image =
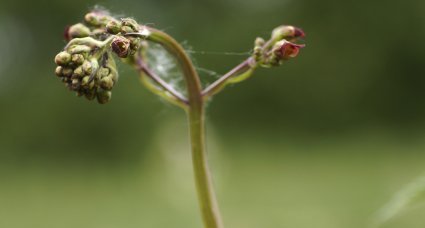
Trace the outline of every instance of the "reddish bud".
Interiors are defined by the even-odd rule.
[[[117,37],[112,41],[111,45],[113,52],[117,54],[120,58],[125,58],[128,56],[130,47],[130,42],[128,39],[121,37]]]
[[[292,58],[297,56],[301,48],[305,47],[305,45],[301,45],[292,43],[286,40],[283,40],[275,44],[274,52],[279,58],[286,59]]]
[[[295,27],[294,28],[294,38],[304,38],[305,36],[305,34],[303,30],[299,28]]]
[[[287,40],[291,40],[305,37],[305,34],[303,30],[299,28],[292,26],[280,26],[276,28],[275,28],[272,33],[272,38],[276,40],[286,39]]]

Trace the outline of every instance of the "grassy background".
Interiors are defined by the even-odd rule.
[[[102,106],[76,98],[66,90],[54,75],[53,57],[64,45],[62,34],[64,26],[78,22],[90,7],[101,4],[115,13],[134,17],[143,23],[152,23],[158,28],[163,29],[195,51],[219,52],[223,54],[192,54],[197,66],[223,73],[245,57],[228,55],[223,52],[248,52],[256,36],[267,37],[272,29],[281,24],[292,24],[303,28],[307,32],[306,47],[297,59],[280,68],[258,71],[249,81],[226,89],[208,105],[208,145],[219,199],[227,227],[244,228],[272,227],[319,228],[349,228],[368,227],[377,211],[402,187],[424,173],[425,155],[425,72],[423,66],[425,47],[421,42],[425,37],[425,2],[420,0],[392,1],[332,1],[248,0],[156,1],[152,0],[92,1],[20,1],[2,0],[0,4],[0,221],[0,227],[14,228],[121,227],[201,227],[192,178],[184,114],[176,108],[166,104],[144,89],[131,69],[125,66],[120,67],[121,77],[110,104]],[[406,211],[383,227],[423,227],[425,208],[420,206]],[[204,75],[204,80],[212,80],[210,76]]]

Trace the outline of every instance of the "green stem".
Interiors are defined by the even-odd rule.
[[[202,92],[202,96],[206,99],[214,95],[219,92],[229,83],[236,83],[241,81],[249,77],[253,72],[256,67],[257,64],[255,60],[251,57],[250,57],[240,64],[221,77],[210,85],[205,89]]]
[[[204,226],[207,228],[221,228],[223,227],[218,206],[213,187],[211,175],[209,171],[208,162],[205,145],[205,122],[204,107],[192,108],[187,111],[188,115],[190,130],[190,134],[192,153],[192,159],[194,171],[196,187],[198,192],[198,198],[203,218]]]
[[[209,170],[205,144],[205,127],[204,102],[200,80],[198,75],[189,57],[179,43],[170,36],[162,31],[151,28],[148,28],[150,33],[147,37],[147,39],[160,44],[172,54],[173,54],[182,69],[185,79],[188,95],[188,102],[189,108],[187,110],[189,124],[192,155],[194,173],[197,192],[204,225],[205,228],[221,228],[223,227],[217,201],[215,195],[213,188],[212,178]]]

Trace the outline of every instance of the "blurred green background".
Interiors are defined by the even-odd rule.
[[[208,107],[208,148],[219,199],[226,226],[232,228],[351,228],[368,227],[377,212],[398,190],[425,172],[425,44],[425,0],[388,1],[224,0],[207,0],[157,1],[153,0],[53,1],[0,0],[0,228],[71,228],[201,227],[192,175],[185,117],[182,111],[162,101],[141,86],[135,72],[127,66],[120,66],[121,77],[110,104],[100,105],[77,98],[65,89],[54,73],[53,57],[65,44],[62,37],[64,27],[82,20],[84,14],[94,5],[99,4],[119,15],[133,16],[140,21],[164,30],[196,52],[192,54],[198,67],[224,73],[246,57],[226,54],[224,52],[249,52],[256,36],[268,37],[273,28],[282,24],[296,25],[307,31],[306,46],[297,58],[278,68],[260,70],[248,81],[228,88],[214,98]],[[383,227],[423,228],[425,223],[423,205],[407,211],[386,223]],[[201,55],[200,51],[215,52]]]

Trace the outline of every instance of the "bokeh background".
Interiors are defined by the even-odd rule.
[[[53,57],[65,45],[62,35],[64,27],[82,20],[83,15],[94,5],[99,4],[119,15],[133,16],[140,21],[164,30],[186,45],[200,70],[207,69],[222,74],[245,58],[257,36],[268,37],[273,28],[282,24],[296,25],[306,31],[306,47],[297,58],[278,68],[258,70],[250,80],[225,89],[208,106],[208,147],[218,195],[226,226],[232,228],[350,228],[369,227],[379,210],[402,188],[425,172],[425,9],[425,0],[392,1],[224,0],[198,0],[161,1],[149,0],[58,1],[0,0],[0,228],[71,228],[201,227],[192,175],[185,117],[183,112],[159,99],[140,85],[136,73],[124,65],[120,67],[121,77],[110,104],[100,105],[76,97],[65,89],[54,73]],[[381,227],[424,227],[424,204],[410,208]]]

